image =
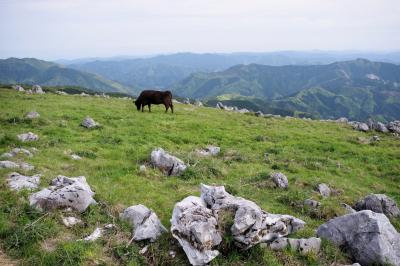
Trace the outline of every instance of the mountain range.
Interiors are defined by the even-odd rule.
[[[173,91],[175,96],[186,97],[203,100],[214,106],[217,101],[222,101],[226,104],[276,114],[313,117],[314,118],[336,118],[343,116],[356,120],[364,120],[371,118],[383,121],[400,119],[400,66],[396,64],[359,59],[329,63],[336,56],[331,54],[283,52],[282,53],[266,54],[244,53],[238,54],[195,54],[185,53],[144,58],[125,59],[119,58],[112,61],[90,61],[89,59],[75,60],[74,64],[66,65],[30,58],[19,59],[15,58],[0,60],[0,84],[37,84],[47,86],[77,86],[97,91],[128,93],[135,96],[144,88],[167,88]],[[399,60],[395,52],[387,61]],[[276,65],[266,65],[267,61]],[[286,62],[292,64],[282,65]]]
[[[186,97],[202,99],[239,100],[257,103],[261,109],[270,108],[304,112],[316,118],[336,118],[342,116],[346,116],[352,119],[364,120],[371,117],[382,120],[389,119],[398,119],[400,115],[400,66],[388,63],[374,62],[363,59],[340,62],[325,65],[287,66],[270,66],[254,64],[246,65],[238,65],[223,71],[210,73],[194,73],[180,82],[176,83],[173,87],[175,93]],[[265,104],[259,104],[260,99]]]
[[[132,89],[117,82],[106,79],[96,74],[80,71],[51,62],[30,58],[25,58],[21,59],[15,58],[9,58],[4,60],[0,60],[0,83],[5,84],[37,84],[45,86],[78,86],[104,92],[118,92],[127,93],[131,91]]]

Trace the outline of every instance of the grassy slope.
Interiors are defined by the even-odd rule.
[[[9,151],[13,146],[36,147],[40,150],[34,157],[24,160],[36,166],[34,173],[43,173],[42,186],[57,175],[75,176],[84,175],[94,190],[98,201],[108,203],[92,207],[82,216],[87,225],[71,230],[65,229],[59,222],[61,213],[57,212],[42,218],[32,226],[25,227],[31,222],[43,215],[28,208],[25,197],[8,191],[3,178],[0,184],[0,242],[9,254],[22,258],[22,263],[50,264],[55,263],[69,264],[98,262],[107,264],[115,262],[137,264],[149,263],[160,264],[187,264],[183,253],[169,235],[152,245],[146,257],[137,254],[138,250],[144,244],[138,243],[127,249],[121,241],[130,237],[125,224],[120,224],[115,235],[93,244],[85,244],[70,240],[80,238],[93,230],[96,225],[114,221],[108,214],[115,215],[125,207],[141,203],[153,209],[168,228],[174,203],[189,195],[199,195],[199,183],[226,185],[233,194],[253,200],[268,212],[290,214],[307,221],[306,228],[297,233],[296,237],[310,237],[319,225],[329,218],[343,213],[339,203],[345,202],[350,204],[369,193],[386,193],[400,203],[400,141],[389,135],[380,135],[382,141],[375,145],[365,145],[357,143],[357,137],[372,135],[351,130],[348,126],[331,123],[293,119],[269,119],[227,112],[210,108],[177,105],[175,114],[165,114],[162,107],[153,107],[153,113],[141,113],[134,110],[132,102],[118,99],[107,99],[91,97],[47,95],[27,95],[0,88],[0,152]],[[215,259],[212,264],[219,265],[244,264],[255,265],[259,264],[276,265],[330,264],[335,259],[347,261],[326,243],[322,253],[317,256],[304,257],[292,252],[274,252],[257,247],[243,253],[233,250]],[[160,146],[192,165],[183,177],[165,177],[157,170],[151,169],[145,174],[139,174],[138,166],[149,161],[149,155],[152,149]],[[280,171],[288,176],[290,187],[287,191],[273,188],[265,177],[272,171]],[[222,154],[215,158],[197,158],[192,151],[208,144],[221,146]],[[313,189],[320,182],[324,182],[343,192],[328,199],[321,199]],[[296,204],[307,198],[313,198],[321,201],[324,206],[317,212],[301,208]],[[36,143],[22,144],[15,139],[16,135],[30,130],[42,138]],[[87,114],[102,124],[102,128],[93,130],[84,129],[78,125]],[[39,120],[31,122],[22,119],[25,113],[33,109],[42,114]],[[77,152],[86,156],[82,161],[73,161],[68,156],[68,152]],[[42,248],[44,242],[54,240],[56,251],[48,252]],[[170,246],[179,252],[174,261],[166,255]],[[264,161],[264,152],[269,154],[269,162]],[[0,170],[0,175],[4,176],[10,171]],[[399,229],[399,221],[394,222]]]

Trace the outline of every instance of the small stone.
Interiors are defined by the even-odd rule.
[[[30,111],[32,112],[28,112],[25,116],[25,118],[30,119],[36,119],[40,117],[40,114],[39,113],[35,111]]]
[[[19,164],[16,163],[11,161],[0,161],[0,168],[4,168],[8,169],[19,168]]]
[[[255,114],[255,116],[260,117],[264,116],[263,115],[263,112],[259,111],[258,110]]]
[[[25,90],[22,86],[18,85],[13,85],[12,88],[17,91],[20,92],[24,92]]]
[[[282,188],[288,188],[288,181],[287,177],[283,174],[279,172],[277,173],[272,173],[270,177],[274,183],[275,183],[277,187]]]
[[[35,134],[31,132],[27,132],[29,133],[25,133],[17,135],[17,137],[20,141],[24,142],[37,141],[39,139],[38,135]]]
[[[327,184],[323,183],[322,183],[318,185],[318,188],[317,188],[322,197],[324,197],[325,198],[330,196],[331,192],[331,190]]]
[[[62,217],[62,221],[65,226],[67,227],[71,227],[77,224],[82,223],[83,222],[79,219],[75,217],[71,216],[67,217]]]
[[[171,176],[177,176],[179,175],[186,170],[187,166],[185,165],[183,161],[176,157],[171,155],[163,150],[162,148],[157,148],[151,152],[151,161],[152,165],[158,168],[166,173],[167,175]]]
[[[206,148],[198,150],[196,150],[197,154],[201,156],[214,156],[218,155],[220,151],[220,147],[214,146],[212,145],[208,145]]]
[[[82,126],[90,129],[91,128],[95,128],[99,126],[100,125],[96,122],[90,117],[86,117],[82,122],[81,124]]]
[[[356,210],[355,210],[350,206],[348,204],[342,203],[342,205],[346,212],[346,214],[349,214],[357,212]]]
[[[74,160],[81,160],[82,159],[79,155],[73,154],[71,154],[71,159]]]
[[[308,206],[312,208],[316,208],[320,206],[321,204],[321,203],[315,200],[310,199],[306,199],[304,202],[304,205]]]
[[[140,165],[139,170],[139,172],[143,173],[146,172],[146,166],[144,165]]]
[[[146,246],[142,248],[139,252],[139,254],[143,255],[148,251],[148,247],[149,247],[147,244]]]

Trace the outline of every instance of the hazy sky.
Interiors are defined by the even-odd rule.
[[[243,51],[256,52],[286,50],[310,50],[314,49],[327,50],[400,50],[400,0],[227,0],[94,0],[0,0],[0,57],[34,57],[50,59],[124,55],[136,55],[190,51],[195,52],[232,52]]]

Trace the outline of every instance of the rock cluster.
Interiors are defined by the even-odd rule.
[[[120,215],[121,219],[127,220],[133,227],[133,240],[138,241],[147,239],[153,242],[163,233],[167,231],[160,221],[156,214],[145,206],[140,204],[141,205],[135,205],[128,208],[124,210],[124,212]]]
[[[15,148],[8,152],[4,153],[0,156],[3,158],[11,158],[17,156],[18,154],[22,154],[28,156],[28,157],[32,157],[33,155],[29,150],[22,148]]]
[[[234,222],[230,229],[232,235],[234,239],[235,245],[242,249],[248,249],[259,243],[266,242],[271,242],[277,238],[285,236],[302,228],[305,223],[301,220],[289,215],[278,215],[265,212],[258,205],[251,201],[238,197],[233,196],[225,191],[224,186],[209,186],[201,184],[201,197],[190,196],[175,205],[171,221],[171,231],[174,236],[179,241],[192,265],[203,265],[208,263],[220,253],[215,249],[221,241],[224,233],[217,230],[219,219],[218,213],[222,211],[233,212]]]
[[[182,160],[166,152],[161,148],[157,148],[151,152],[151,162],[153,166],[158,168],[164,172],[166,174],[170,176],[177,176],[179,175],[186,170],[187,167]]]
[[[377,213],[367,210],[354,213],[335,218],[320,226],[317,231],[317,236],[331,241],[336,245],[348,250],[355,260],[362,265],[400,265],[400,235],[391,224],[389,220],[384,214]]]
[[[47,188],[46,188],[29,196],[30,205],[38,209],[45,210],[50,210],[62,207],[70,207],[80,212],[85,211],[90,204],[94,204],[96,203],[93,197],[94,193],[86,181],[86,178],[83,176],[72,178],[68,177],[59,175],[51,181],[51,185]]]

